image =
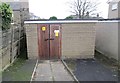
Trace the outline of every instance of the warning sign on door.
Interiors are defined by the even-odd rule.
[[[59,30],[54,30],[55,36],[58,37],[59,35]]]
[[[46,29],[46,27],[42,27],[42,31],[45,31]]]

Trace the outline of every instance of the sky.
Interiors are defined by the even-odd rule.
[[[35,14],[35,15],[40,17],[41,18],[48,19],[52,16],[55,16],[59,19],[63,19],[68,16],[72,15],[73,13],[70,12],[71,10],[69,6],[70,4],[68,3],[74,1],[72,0],[29,0],[29,4],[30,12]],[[107,1],[109,0],[96,0],[100,2],[100,3],[97,10],[98,10],[99,13],[100,11],[100,16],[106,18],[107,18],[108,14],[108,6]]]

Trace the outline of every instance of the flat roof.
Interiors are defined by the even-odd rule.
[[[26,24],[58,24],[71,23],[92,23],[105,22],[111,22],[109,23],[116,22],[120,22],[120,20],[27,20],[23,22]]]

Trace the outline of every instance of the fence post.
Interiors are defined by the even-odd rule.
[[[13,36],[14,32],[13,34],[13,28],[12,23],[10,27],[11,33],[11,37],[10,50],[10,63],[12,63],[12,59],[13,51],[12,44],[13,46]]]
[[[1,12],[0,15],[0,83],[2,82],[2,21]]]
[[[21,27],[22,24],[21,23],[18,25],[19,29],[19,35],[18,48],[18,56],[20,56],[20,48],[21,36],[21,31],[22,25]],[[22,22],[22,9],[20,7],[20,22]]]

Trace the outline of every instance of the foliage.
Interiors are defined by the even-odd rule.
[[[64,19],[70,20],[74,18],[71,16],[69,16]]]
[[[0,11],[2,19],[2,30],[6,30],[10,28],[10,26],[12,15],[12,11],[10,7],[11,6],[5,3],[2,3],[0,6]]]
[[[57,20],[57,17],[53,16],[48,19],[50,20]]]
[[[72,11],[70,11],[79,17],[77,18],[83,18],[87,16],[92,15],[96,14],[97,10],[97,7],[99,3],[97,2],[95,2],[91,0],[75,0],[74,2],[70,3],[70,7]],[[89,14],[90,15],[88,15],[88,14]]]

